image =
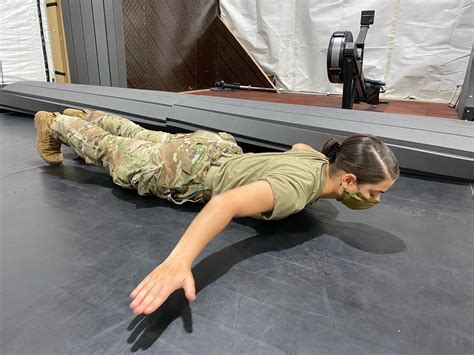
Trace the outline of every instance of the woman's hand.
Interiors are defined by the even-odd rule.
[[[190,302],[196,300],[195,284],[190,265],[184,262],[171,259],[167,259],[150,273],[132,292],[130,296],[133,300],[130,306],[134,314],[139,315],[143,313],[148,315],[152,313],[161,306],[164,301],[176,290],[182,288],[184,289],[186,297]]]
[[[192,263],[208,242],[221,232],[228,223],[235,217],[251,216],[258,213],[272,211],[275,201],[270,183],[264,180],[260,180],[225,192],[211,199],[194,219],[168,258],[145,278],[130,295],[133,300],[130,307],[136,315],[143,314],[150,314],[159,308],[172,292],[180,288],[184,289],[186,297],[189,301],[194,301],[196,296],[194,279],[191,270]]]

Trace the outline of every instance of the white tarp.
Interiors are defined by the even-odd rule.
[[[425,100],[448,102],[457,84],[462,84],[474,38],[473,0],[338,0],[220,0],[222,19],[267,74],[276,74],[278,87],[285,90],[324,93],[342,93],[342,85],[332,84],[327,80],[326,61],[327,49],[331,35],[334,31],[348,30],[352,32],[355,40],[359,32],[361,10],[375,10],[375,21],[367,33],[364,57],[364,75],[368,78],[382,80],[387,83],[385,98],[413,98]]]
[[[36,0],[0,0],[0,54],[1,70],[3,70],[3,84],[7,84],[24,80],[47,81],[45,60],[45,56],[42,43],[40,22],[38,16],[38,6]],[[46,54],[50,78],[54,78],[54,70],[51,51],[45,2],[44,0],[40,0],[41,17],[44,31]],[[2,82],[2,78],[0,74],[0,85]]]

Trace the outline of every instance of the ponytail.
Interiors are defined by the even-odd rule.
[[[331,138],[323,145],[322,149],[322,153],[328,157],[330,163],[334,162],[339,151],[341,146],[336,139],[332,138]]]

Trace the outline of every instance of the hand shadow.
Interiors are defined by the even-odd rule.
[[[384,253],[393,253],[403,251],[406,247],[403,241],[394,235],[387,232],[364,224],[334,221],[338,210],[325,200],[317,208],[303,211],[280,221],[268,222],[253,220],[248,218],[234,220],[237,222],[254,228],[257,232],[256,236],[250,237],[229,246],[202,259],[192,270],[198,292],[225,274],[235,265],[242,261],[258,254],[292,248],[325,234],[335,237],[348,244],[369,252]],[[181,317],[183,321],[184,328],[188,333],[192,333],[192,315],[189,303],[185,297],[183,290],[178,290],[171,295],[156,312],[148,316],[140,316],[135,318],[128,327],[132,332],[127,341],[133,345],[131,350],[148,349],[163,333],[174,320]],[[369,246],[379,238],[383,241],[376,243],[377,247]],[[353,228],[357,228],[354,237]],[[361,241],[357,241],[357,238],[362,236]]]

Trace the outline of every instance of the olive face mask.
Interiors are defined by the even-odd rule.
[[[336,199],[341,202],[348,207],[355,210],[361,210],[370,208],[379,203],[379,201],[371,199],[367,199],[359,190],[355,192],[351,192],[344,190],[341,196]]]

